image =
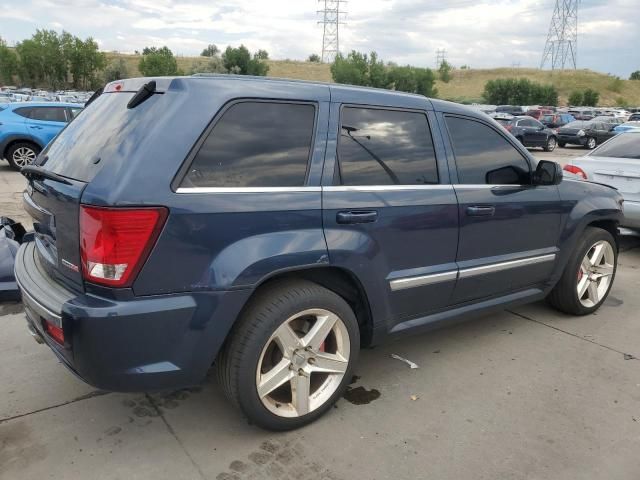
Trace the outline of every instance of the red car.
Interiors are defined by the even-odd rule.
[[[552,114],[555,113],[551,110],[547,109],[534,109],[536,110],[531,110],[527,111],[525,115],[535,118],[536,120],[540,120],[544,115]]]

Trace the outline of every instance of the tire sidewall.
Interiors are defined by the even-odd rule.
[[[287,430],[294,429],[312,422],[328,410],[343,393],[352,378],[354,366],[357,360],[360,345],[358,324],[355,315],[347,303],[341,297],[319,286],[319,295],[299,297],[295,296],[293,300],[281,305],[276,309],[261,312],[261,318],[266,321],[260,323],[260,328],[252,333],[247,340],[247,344],[238,373],[238,401],[243,412],[258,425],[269,430]],[[287,319],[299,312],[314,308],[321,308],[330,311],[338,316],[343,322],[349,334],[350,352],[349,364],[341,383],[332,396],[321,406],[315,410],[303,416],[293,418],[281,417],[274,414],[265,407],[258,395],[255,380],[259,360],[266,342],[277,328]],[[248,310],[247,315],[257,314],[257,310]]]
[[[8,149],[6,158],[9,164],[13,169],[20,170],[22,167],[16,164],[13,159],[13,155],[17,149],[25,147],[31,149],[34,153],[37,158],[38,153],[39,155],[40,149],[36,146],[26,142],[22,142],[15,144]]]

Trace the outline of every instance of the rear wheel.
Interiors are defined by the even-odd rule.
[[[594,312],[600,307],[607,297],[614,281],[617,265],[617,247],[613,236],[608,232],[600,228],[588,227],[584,234],[566,267],[560,280],[549,295],[548,300],[555,308],[566,313],[577,315],[584,315]]]
[[[546,146],[544,147],[544,151],[548,152],[552,152],[556,148],[557,142],[555,138],[556,137],[549,137],[546,144]]]
[[[12,145],[7,151],[7,159],[11,167],[18,170],[25,166],[32,165],[40,151],[40,147],[28,142],[22,142]]]
[[[595,138],[591,137],[588,137],[585,146],[588,149],[592,150],[596,148],[597,144],[597,142]]]
[[[359,329],[354,313],[346,302],[338,295],[314,283],[306,281],[284,281],[268,286],[257,294],[234,329],[216,363],[219,381],[226,395],[239,407],[252,423],[271,430],[287,430],[300,427],[317,419],[341,396],[349,383],[359,347]]]

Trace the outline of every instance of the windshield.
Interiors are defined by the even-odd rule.
[[[587,124],[583,121],[574,121],[565,125],[564,128],[585,128]]]
[[[640,159],[640,134],[636,133],[622,133],[603,144],[592,152],[589,156],[609,157],[635,159]]]

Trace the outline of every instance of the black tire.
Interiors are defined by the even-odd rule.
[[[546,152],[551,152],[556,149],[557,142],[556,138],[552,136],[550,136],[547,140],[547,142],[544,148],[545,153]]]
[[[593,137],[589,137],[586,139],[585,148],[592,150],[596,148],[597,144],[597,140]]]
[[[354,313],[345,300],[333,292],[312,282],[303,280],[285,280],[275,282],[259,290],[236,323],[216,361],[216,370],[219,383],[227,397],[238,406],[250,422],[268,430],[283,431],[301,427],[312,422],[321,416],[342,396],[352,377],[353,367],[356,362],[360,345],[359,327]],[[298,313],[311,308],[325,309],[337,315],[342,321],[348,333],[350,350],[347,369],[337,389],[325,402],[307,414],[289,418],[277,415],[267,408],[258,395],[256,375],[262,353],[272,335],[286,320]]]
[[[10,166],[14,169],[19,171],[23,166],[32,164],[35,159],[41,150],[40,147],[33,143],[29,142],[19,142],[14,144],[9,148],[7,149],[6,158]],[[30,156],[30,161],[23,165],[17,157],[25,158],[22,152]]]
[[[617,263],[618,251],[616,242],[612,235],[607,231],[600,228],[592,227],[588,227],[583,234],[565,268],[562,277],[547,297],[548,302],[555,308],[560,311],[569,314],[581,316],[592,313],[598,309],[606,299],[614,282],[617,268]],[[609,285],[599,302],[591,307],[587,307],[581,303],[577,290],[580,277],[580,267],[584,257],[588,254],[594,244],[601,241],[607,241],[611,246],[614,254],[613,271]]]
[[[559,141],[558,144],[559,147],[564,148],[566,147],[566,143],[564,142]]]

